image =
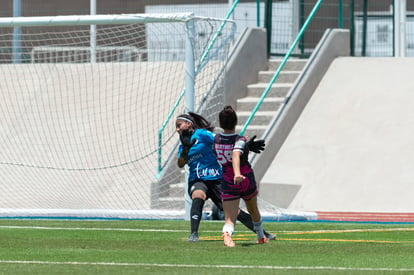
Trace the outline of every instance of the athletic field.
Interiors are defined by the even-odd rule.
[[[267,231],[277,234],[278,240],[260,245],[255,243],[255,235],[250,232],[241,224],[237,224],[235,236],[236,248],[224,247],[221,238],[222,221],[202,221],[200,227],[200,243],[188,243],[189,222],[181,220],[33,220],[0,219],[0,274],[389,274],[414,273],[414,223],[321,222],[265,222],[264,226]]]

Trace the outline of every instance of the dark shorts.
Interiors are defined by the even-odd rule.
[[[191,197],[192,192],[196,190],[201,190],[205,192],[207,196],[207,200],[209,197],[217,207],[221,210],[223,209],[222,205],[221,196],[221,180],[212,180],[204,181],[206,180],[195,179],[197,180],[192,180],[189,182],[188,189],[188,193]]]
[[[255,178],[253,173],[250,173],[246,175],[243,175],[247,178],[238,184],[234,184],[233,182],[223,181],[221,189],[222,189],[222,192],[221,197],[223,201],[239,199],[241,198],[245,200],[248,200],[252,198],[258,194],[257,184],[256,183]]]

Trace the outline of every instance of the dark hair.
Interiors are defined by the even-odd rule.
[[[191,112],[187,112],[189,113],[179,115],[177,118],[178,119],[182,119],[184,120],[191,121],[192,124],[194,129],[206,129],[210,131],[214,131],[214,126],[210,125],[212,124],[202,116],[196,113]]]
[[[228,129],[232,130],[235,129],[236,126],[238,121],[237,115],[234,109],[229,105],[228,105],[223,108],[223,109],[219,114],[219,119],[220,127],[224,129]]]

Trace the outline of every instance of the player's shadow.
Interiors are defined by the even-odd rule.
[[[248,247],[253,246],[260,245],[262,244],[252,243],[241,243],[240,246],[244,247]]]

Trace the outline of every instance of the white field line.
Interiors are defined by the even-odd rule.
[[[188,230],[182,230],[160,229],[150,229],[128,228],[90,228],[68,227],[56,227],[34,226],[1,226],[0,224],[0,229],[23,229],[46,230],[68,230],[91,231],[121,231],[144,232],[188,232]],[[382,232],[407,231],[414,231],[414,228],[396,228],[380,229],[376,228],[370,229],[356,229],[334,230],[320,230],[298,231],[282,231],[278,230],[277,232],[282,234],[304,234],[327,233],[336,233],[359,232]],[[203,232],[218,232],[214,230],[203,230]],[[238,232],[251,232],[248,230],[238,230]]]
[[[22,261],[4,260],[0,260],[0,264],[27,264],[50,265],[84,265],[107,266],[136,266],[159,267],[165,267],[172,268],[170,267],[183,268],[209,268],[242,269],[249,269],[284,270],[327,270],[360,271],[371,271],[410,272],[414,271],[414,268],[358,268],[346,267],[324,266],[261,266],[239,265],[200,265],[180,264],[176,264],[132,263],[125,263],[103,262],[60,262],[38,261]]]
[[[158,229],[145,229],[123,228],[88,228],[66,227],[54,227],[32,226],[0,226],[0,230],[1,228],[8,229],[25,229],[46,230],[69,230],[90,231],[123,231],[144,232],[186,232],[189,230],[180,230]]]

